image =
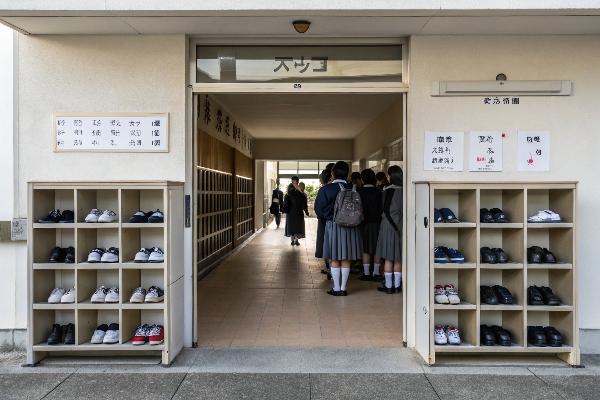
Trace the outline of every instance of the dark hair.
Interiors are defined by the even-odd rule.
[[[376,176],[373,170],[369,169],[364,169],[361,174],[361,178],[363,182],[363,184],[369,184],[374,185],[376,182]]]
[[[331,169],[326,169],[321,172],[321,179],[324,184],[325,184],[329,183],[330,180],[332,175]]]
[[[385,173],[386,172],[380,171],[375,175],[376,179],[376,180],[381,181],[387,182],[387,177]]]
[[[335,179],[347,180],[349,171],[349,166],[346,162],[342,161],[337,161],[334,165],[332,169],[333,175]]]
[[[390,178],[391,183],[398,186],[402,186],[403,182],[403,172],[400,166],[394,165],[395,166],[390,166],[388,169],[388,174]]]
[[[292,181],[297,180],[295,181],[299,182],[299,177],[295,175],[291,177],[291,179]]]
[[[326,169],[331,170],[332,170],[335,164],[336,163],[329,163],[328,165],[327,163]]]
[[[295,189],[294,185],[290,183],[288,186],[287,190],[287,194],[290,195]]]
[[[353,183],[357,181],[362,179],[361,176],[360,172],[352,172],[351,176],[351,180]]]

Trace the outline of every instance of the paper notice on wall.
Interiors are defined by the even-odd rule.
[[[550,171],[550,131],[518,131],[518,171],[521,172],[544,171]]]
[[[464,147],[464,132],[435,132],[425,131],[424,161],[424,170],[429,171],[463,171]]]
[[[487,172],[492,171],[502,171],[502,152],[503,148],[502,139],[502,132],[490,131],[470,131],[469,171],[475,171]]]

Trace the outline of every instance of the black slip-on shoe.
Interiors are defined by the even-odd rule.
[[[480,251],[481,257],[481,263],[496,264],[498,261],[496,256],[489,247],[481,247]]]
[[[326,292],[330,295],[337,296],[342,296],[342,291],[334,291],[333,288],[329,290]]]
[[[506,217],[502,210],[498,208],[493,208],[489,211],[493,218],[495,223],[506,223],[508,222]]]
[[[480,325],[480,344],[483,346],[494,346],[495,342],[495,336],[492,330],[491,329],[488,325],[484,324]]]
[[[400,294],[402,293],[402,285],[398,286],[400,287],[396,287],[394,288],[395,292],[395,293]]]
[[[529,263],[542,263],[544,258],[544,253],[542,249],[538,246],[532,246],[527,249],[527,259]]]
[[[542,298],[544,302],[544,304],[552,306],[559,306],[560,302],[558,298],[554,295],[551,288],[543,286],[539,286],[541,287],[536,287],[541,295]]]
[[[131,223],[147,223],[149,218],[153,213],[154,212],[150,212],[146,213],[142,211],[137,211],[133,216],[129,218],[128,222]]]
[[[66,249],[65,262],[66,263],[74,263],[75,261],[75,248],[72,246],[71,246]]]
[[[544,305],[544,301],[542,296],[540,292],[536,286],[530,286],[527,291],[528,299],[528,304],[537,306]]]
[[[364,273],[362,274],[358,277],[359,280],[364,281],[370,281],[372,280],[371,275],[365,275]]]
[[[374,282],[384,282],[385,280],[385,279],[382,275],[378,274],[373,274],[371,280]]]
[[[62,327],[58,324],[54,324],[53,323],[51,332],[47,339],[47,344],[49,345],[53,345],[60,344],[62,341],[63,331]]]
[[[480,287],[480,294],[481,302],[486,304],[493,305],[497,305],[498,303],[498,299],[493,289],[489,286],[484,285]]]
[[[53,248],[49,260],[51,263],[55,263],[64,262],[65,260],[66,254],[66,250],[61,248],[57,246],[57,247]]]
[[[498,299],[498,303],[501,304],[514,304],[514,299],[512,295],[508,289],[502,286],[498,285],[494,285],[492,288],[494,291]]]
[[[394,288],[388,288],[384,285],[382,286],[377,288],[378,291],[384,292],[388,294],[394,294],[395,291]]]
[[[527,334],[528,342],[531,346],[538,347],[546,347],[546,337],[544,332],[541,326],[528,326],[528,332]]]
[[[61,217],[58,223],[74,223],[74,212],[70,210],[64,210],[61,215]]]
[[[57,223],[59,222],[61,218],[61,214],[60,210],[56,209],[49,212],[49,214],[44,218],[37,221],[40,223]]]
[[[64,340],[64,344],[75,344],[75,325],[71,323],[67,324],[66,326]]]
[[[347,290],[340,290],[340,295],[342,296],[346,296],[348,295]]]
[[[496,325],[491,325],[491,329],[494,334],[495,338],[495,344],[502,346],[511,346],[511,339],[509,331],[501,327]]]
[[[546,263],[557,263],[556,258],[552,252],[545,248],[542,249],[542,250],[544,254],[543,258],[543,262]]]
[[[547,326],[542,329],[545,335],[546,339],[546,343],[548,346],[555,347],[562,347],[563,341],[562,336],[559,331],[554,328],[555,327]]]
[[[495,222],[493,217],[489,210],[486,208],[481,208],[480,211],[480,222],[483,223],[491,223]]]
[[[508,261],[507,255],[505,253],[501,248],[492,248],[491,250],[494,254],[496,257],[498,263],[507,263]]]

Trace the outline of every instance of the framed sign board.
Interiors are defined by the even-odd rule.
[[[168,144],[169,122],[168,113],[55,113],[53,117],[54,135],[54,152],[168,152]]]

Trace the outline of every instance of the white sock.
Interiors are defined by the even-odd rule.
[[[370,275],[370,264],[363,264],[364,270],[364,275]]]
[[[373,275],[380,275],[380,265],[382,264],[378,263],[374,263],[374,270]]]
[[[340,269],[339,267],[337,268],[331,268],[330,270],[330,274],[331,272],[333,283],[334,281],[334,286],[333,290],[336,291],[340,291],[340,279],[341,281],[340,273]]]
[[[400,272],[394,272],[394,276],[395,286],[397,288],[401,286],[401,279],[402,273]]]
[[[346,285],[350,272],[350,268],[341,268],[341,285],[340,290],[346,290]]]
[[[387,288],[392,288],[393,286],[392,279],[393,273],[384,272],[385,282],[386,282],[385,285]]]

